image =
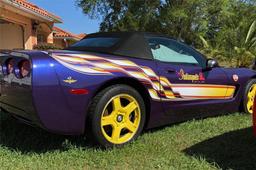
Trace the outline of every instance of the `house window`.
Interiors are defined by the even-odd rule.
[[[40,43],[45,43],[46,41],[46,37],[42,34],[38,34],[37,37],[37,42]]]

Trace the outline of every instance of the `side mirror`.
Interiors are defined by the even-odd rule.
[[[206,64],[206,68],[211,69],[215,67],[218,67],[219,66],[217,61],[213,59],[208,59]]]

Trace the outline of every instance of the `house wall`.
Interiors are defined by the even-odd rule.
[[[53,32],[50,32],[48,36],[47,37],[47,43],[52,43],[50,44],[54,43],[53,36]]]
[[[20,41],[20,37],[22,36],[17,37],[20,33],[20,31],[16,32],[18,27],[21,27],[23,31],[23,38],[22,38],[24,42],[23,48],[28,49],[33,49],[33,46],[37,44],[37,31],[32,29],[32,25],[33,21],[32,18],[29,18],[25,16],[18,14],[9,10],[2,5],[0,1],[0,19],[7,21],[10,23],[17,25],[12,27],[8,33],[7,26],[0,26],[0,33],[2,36],[0,37],[0,41],[2,44],[7,37],[9,42],[5,42],[5,45],[2,45],[3,47],[0,47],[0,49],[4,47],[8,47],[7,49],[12,49],[17,47],[15,46],[21,42]],[[53,43],[53,36],[52,31],[53,23],[48,22],[44,22],[44,24],[48,26],[46,38],[46,42],[49,43]],[[12,44],[16,44],[13,46],[12,48]],[[37,21],[37,22],[41,23],[38,21]]]
[[[62,49],[70,46],[76,42],[78,41],[69,39],[61,38],[54,38],[54,41],[53,42],[56,47],[58,47]]]
[[[39,42],[42,43],[51,43],[52,45],[53,41],[53,33],[52,29],[53,27],[53,23],[40,23],[38,26],[37,31],[37,35],[39,35],[43,36],[44,42]],[[37,38],[38,40],[38,37]]]

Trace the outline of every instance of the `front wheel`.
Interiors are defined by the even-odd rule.
[[[252,79],[247,85],[245,89],[244,99],[243,104],[245,113],[252,114],[253,112],[253,108],[254,100],[256,93],[256,79]]]
[[[144,126],[145,120],[145,105],[143,100],[139,93],[133,88],[129,86],[125,85],[116,85],[107,88],[96,95],[91,106],[89,115],[91,135],[95,142],[103,147],[107,147],[120,146],[129,142],[137,138],[141,132]]]

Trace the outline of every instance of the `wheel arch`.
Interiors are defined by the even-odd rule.
[[[134,78],[128,77],[121,77],[113,79],[107,81],[100,86],[95,92],[93,95],[94,98],[100,91],[101,91],[108,87],[113,85],[120,84],[127,85],[134,88],[141,96],[144,102],[146,111],[146,118],[145,125],[143,126],[147,126],[148,121],[149,121],[151,109],[150,99],[150,95],[147,89],[141,82]]]
[[[246,95],[245,97],[246,94],[247,86],[251,81],[256,80],[256,75],[253,76],[248,78],[248,79],[245,84],[243,91],[243,95],[242,95],[239,108],[239,112],[244,112],[245,110],[244,102]]]

